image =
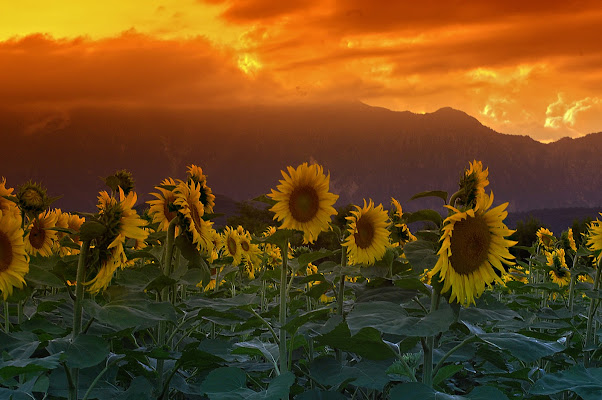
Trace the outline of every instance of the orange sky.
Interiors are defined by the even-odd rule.
[[[48,109],[63,113],[82,105],[118,106],[219,107],[242,103],[325,102],[355,100],[396,110],[431,112],[447,105],[464,111],[502,133],[525,134],[544,141],[602,131],[602,8],[597,1],[528,1],[504,0],[492,1],[286,0],[106,0],[102,2],[67,0],[21,0],[0,5],[0,108]]]

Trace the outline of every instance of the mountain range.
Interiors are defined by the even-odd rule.
[[[471,160],[481,160],[489,170],[489,189],[495,193],[495,203],[509,202],[509,212],[548,208],[602,207],[602,133],[593,133],[577,139],[565,138],[545,145],[528,137],[498,133],[463,112],[450,108],[443,108],[431,113],[396,112],[359,103],[330,105],[303,105],[275,107],[250,106],[227,109],[193,109],[87,108],[41,114],[0,111],[0,133],[3,143],[0,161],[0,176],[6,177],[8,186],[15,187],[29,179],[42,182],[52,195],[62,195],[55,205],[69,211],[89,211],[95,208],[97,192],[105,187],[99,177],[105,177],[120,169],[131,170],[136,181],[140,201],[150,200],[149,192],[166,177],[184,178],[187,165],[193,163],[202,167],[214,192],[239,201],[270,192],[282,177],[279,170],[305,162],[318,162],[331,174],[331,190],[340,195],[337,205],[360,204],[364,198],[389,206],[391,197],[397,198],[405,209],[440,206],[441,200],[409,201],[411,195],[428,190],[455,191],[461,174]]]

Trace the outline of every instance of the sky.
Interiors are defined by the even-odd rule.
[[[100,2],[73,0],[0,0],[0,110],[49,110],[61,114],[78,107],[137,107],[156,106],[169,108],[226,107],[248,104],[268,105],[357,101],[398,111],[431,112],[447,106],[462,110],[501,133],[528,135],[542,142],[602,131],[602,9],[597,1],[458,0],[454,1],[326,0],[107,0]]]

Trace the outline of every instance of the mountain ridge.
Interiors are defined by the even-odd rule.
[[[125,168],[133,172],[141,202],[151,199],[147,194],[166,177],[184,178],[187,165],[194,163],[202,167],[214,192],[221,193],[237,201],[249,199],[274,189],[281,178],[280,170],[308,161],[321,163],[331,174],[331,190],[340,195],[338,206],[350,203],[360,204],[363,198],[372,198],[377,202],[389,203],[391,196],[400,200],[405,209],[440,206],[435,200],[410,202],[409,198],[415,193],[427,190],[455,191],[461,174],[471,160],[481,160],[489,170],[490,189],[495,193],[496,203],[510,201],[509,210],[522,211],[542,208],[597,207],[602,205],[602,161],[596,150],[602,147],[602,133],[544,144],[529,137],[498,133],[462,111],[447,107],[425,114],[393,111],[356,102],[342,104],[285,106],[270,108],[262,106],[239,107],[228,110],[108,109],[81,108],[65,114],[34,116],[22,113],[0,112],[0,134],[11,139],[10,150],[2,157],[1,175],[7,177],[7,186],[14,187],[29,179],[44,182],[51,195],[64,195],[57,205],[70,210],[94,210],[98,190],[104,189],[101,177]]]

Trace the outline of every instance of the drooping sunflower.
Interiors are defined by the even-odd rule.
[[[475,205],[479,197],[485,194],[485,187],[489,184],[488,177],[488,168],[483,171],[483,166],[481,161],[472,160],[474,161],[469,164],[469,169],[465,171],[459,185],[462,193],[459,197],[459,201],[460,205],[471,207]]]
[[[121,188],[119,188],[119,201],[113,197],[109,196],[106,191],[100,192],[98,205],[99,213],[111,220],[105,224],[109,229],[108,235],[114,235],[114,239],[108,247],[111,248],[119,243],[124,244],[127,237],[138,240],[145,240],[150,233],[142,227],[147,226],[147,221],[143,220],[138,214],[136,210],[133,208],[137,200],[137,194],[133,191],[128,193],[126,196]]]
[[[67,233],[59,231],[57,231],[56,241],[54,243],[53,251],[61,256],[65,256],[71,254],[71,248],[61,245],[61,240],[67,236]],[[57,217],[55,226],[58,228],[62,228],[66,229],[70,226],[68,224],[69,218],[69,214],[61,211],[61,209],[55,209],[53,212]]]
[[[87,290],[91,293],[95,294],[107,288],[111,281],[116,270],[125,266],[127,262],[127,258],[124,251],[122,242],[118,242],[117,244],[101,253],[100,267],[95,277],[85,284],[89,286]]]
[[[224,245],[222,236],[214,229],[212,227],[211,232],[211,239],[213,246],[213,248],[211,254],[209,258],[209,262],[211,263],[219,258],[219,253],[221,249],[222,249]]]
[[[407,225],[402,222],[403,213],[401,205],[395,198],[391,198],[391,202],[394,207],[394,211],[391,217],[392,221],[392,239],[402,247],[406,243],[417,240],[417,239],[410,231]]]
[[[26,252],[23,236],[24,233],[21,227],[21,219],[13,216],[11,212],[5,213],[0,209],[0,290],[5,301],[12,293],[14,287],[22,288],[25,283],[24,277],[29,271],[29,257]]]
[[[304,163],[296,168],[287,167],[288,173],[281,171],[284,180],[280,180],[280,185],[268,195],[277,202],[270,210],[275,213],[274,219],[282,222],[281,228],[300,230],[304,232],[304,243],[315,242],[320,232],[328,230],[331,216],[336,214],[336,210],[332,207],[339,196],[329,192],[329,185],[330,175],[325,175],[322,166]]]
[[[554,246],[556,239],[551,231],[545,228],[541,227],[536,233],[538,240],[538,244],[544,248],[546,250],[552,250]]]
[[[242,250],[239,236],[236,230],[229,226],[224,229],[223,236],[223,240],[224,246],[225,256],[233,257],[233,265],[237,266],[241,263],[242,255]]]
[[[68,214],[69,218],[68,219],[68,228],[76,232],[79,232],[82,224],[85,222],[85,218],[79,216],[74,214]],[[82,243],[80,239],[78,234],[73,234],[75,235],[70,236],[74,243],[81,246]],[[79,254],[80,250],[78,249],[71,249],[71,254]]]
[[[598,220],[590,222],[589,229],[587,240],[587,246],[590,250],[595,252],[602,250],[602,226],[601,221]],[[602,259],[602,251],[597,257],[598,264]],[[602,213],[599,214],[602,215]]]
[[[202,168],[193,164],[187,167],[188,176],[191,181],[200,185],[200,194],[201,192],[200,200],[204,206],[205,212],[209,213],[213,213],[213,209],[215,205],[215,195],[213,195],[211,188],[207,184],[207,176],[203,174]]]
[[[455,300],[464,305],[469,305],[484,292],[485,285],[490,286],[493,281],[503,285],[503,280],[495,273],[496,268],[502,275],[506,272],[501,264],[514,265],[511,260],[516,258],[509,253],[508,248],[518,243],[504,238],[515,232],[507,228],[503,221],[507,214],[505,210],[508,203],[492,208],[493,194],[489,196],[485,194],[479,197],[475,208],[463,212],[451,206],[447,206],[454,213],[445,219],[441,241],[442,245],[438,253],[439,257],[433,271],[433,276],[438,273],[443,284],[442,293],[452,290],[450,302]]]
[[[570,248],[574,251],[577,251],[576,243],[574,239],[573,232],[572,228],[569,228],[568,231],[567,235],[569,243]]]
[[[213,247],[211,232],[213,222],[203,220],[204,208],[200,200],[200,184],[192,182],[181,182],[174,191],[176,197],[174,204],[178,207],[178,211],[183,217],[183,224],[185,228],[192,236],[192,242],[209,255],[210,255]]]
[[[351,216],[345,217],[349,222],[348,235],[342,246],[347,246],[349,258],[351,263],[366,264],[370,265],[383,257],[386,252],[387,247],[390,247],[389,234],[388,228],[390,224],[387,212],[383,208],[382,204],[376,207],[371,199],[367,205],[365,199],[363,208],[356,206],[356,210],[351,211]]]
[[[39,214],[28,226],[28,232],[25,238],[25,249],[29,255],[35,255],[39,254],[42,256],[47,257],[52,255],[54,244],[57,238],[57,231],[50,229],[56,227],[57,216],[54,212],[46,211]]]
[[[169,223],[177,215],[177,211],[175,210],[174,201],[177,199],[173,189],[177,186],[176,182],[171,178],[166,178],[160,185],[155,187],[155,189],[159,190],[159,193],[149,193],[157,198],[156,200],[151,200],[146,202],[150,205],[149,212],[152,216],[152,223],[159,223],[158,228],[159,231],[167,231]]]
[[[560,287],[570,284],[570,273],[567,266],[565,258],[565,250],[561,248],[553,250],[552,252],[545,252],[547,263],[547,265],[552,269],[548,272],[553,282],[558,284]]]

